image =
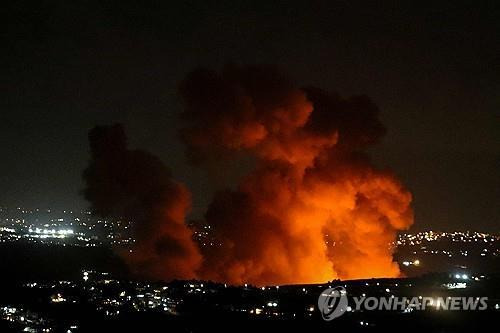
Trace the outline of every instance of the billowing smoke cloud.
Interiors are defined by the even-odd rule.
[[[193,278],[197,269],[201,262],[201,255],[192,240],[192,233],[185,223],[185,217],[190,207],[190,193],[184,186],[172,180],[169,171],[157,157],[145,151],[128,149],[125,134],[121,125],[95,127],[89,134],[91,157],[90,163],[83,176],[86,183],[84,194],[86,199],[90,201],[92,210],[102,216],[120,216],[134,221],[134,235],[137,241],[132,253],[127,252],[122,254],[137,275],[145,277],[169,279],[178,278]]]
[[[183,139],[188,146],[190,157],[198,163],[237,152],[250,154],[256,158],[256,168],[240,181],[236,189],[217,193],[206,214],[206,222],[212,226],[216,237],[223,245],[205,250],[203,263],[199,271],[200,277],[232,283],[277,284],[322,282],[336,278],[388,277],[399,275],[399,271],[388,245],[395,238],[397,230],[407,229],[412,223],[411,195],[390,172],[375,170],[362,150],[377,142],[386,131],[378,119],[378,109],[367,97],[359,96],[346,99],[314,88],[298,88],[273,66],[228,66],[221,73],[202,69],[192,72],[181,85],[181,94],[185,103],[184,117],[187,123],[182,132]]]
[[[85,195],[96,212],[105,216],[122,216],[135,221],[134,234],[137,240],[133,254],[125,256],[136,272],[156,278],[200,278],[237,284],[252,283],[257,285],[324,282],[336,278],[392,277],[399,275],[399,268],[393,261],[389,243],[395,239],[396,232],[412,225],[411,195],[391,173],[375,169],[363,151],[380,140],[386,131],[378,119],[379,109],[365,96],[346,98],[314,88],[299,88],[273,66],[228,66],[221,72],[200,69],[193,72],[182,82],[180,92],[185,104],[183,115],[186,124],[181,133],[192,161],[201,165],[205,162],[247,154],[255,159],[255,168],[240,181],[235,188],[217,192],[207,211],[204,222],[210,225],[220,246],[204,247],[202,255],[192,239],[191,230],[185,226],[185,217],[190,205],[189,193],[185,187],[171,179],[169,172],[160,160],[147,152],[128,149],[122,126],[97,127],[90,132],[91,162],[84,175],[87,184]]]

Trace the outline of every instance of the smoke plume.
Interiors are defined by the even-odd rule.
[[[125,256],[135,271],[159,278],[199,278],[236,284],[250,283],[258,285],[323,282],[337,278],[346,279],[376,277],[394,277],[400,274],[398,266],[393,260],[389,243],[395,239],[397,231],[407,229],[413,222],[411,195],[391,172],[374,168],[364,151],[383,137],[385,130],[378,118],[379,109],[368,97],[360,96],[346,98],[314,87],[300,88],[273,66],[227,66],[220,72],[202,69],[191,72],[179,87],[184,104],[182,136],[191,160],[201,166],[210,160],[231,159],[245,154],[253,158],[255,166],[235,187],[217,192],[207,210],[203,222],[209,224],[218,245],[197,248],[184,221],[191,202],[189,192],[184,186],[172,180],[167,169],[159,159],[144,151],[128,149],[124,132],[121,126],[97,127],[90,132],[91,162],[84,174],[87,186],[84,194],[96,212],[104,216],[117,215],[134,220],[136,244],[133,254]]]
[[[365,96],[346,98],[314,88],[298,88],[273,66],[228,66],[220,73],[204,69],[197,70],[188,75],[180,89],[185,105],[184,116],[187,125],[182,131],[182,137],[188,148],[189,156],[200,165],[205,160],[240,153],[250,154],[256,158],[256,168],[241,180],[236,188],[217,192],[204,217],[222,246],[204,249],[204,258],[199,274],[204,278],[233,283],[274,284],[323,282],[335,278],[393,277],[399,275],[398,265],[392,261],[392,254],[388,244],[395,239],[396,232],[407,228],[412,224],[411,195],[390,172],[378,170],[372,166],[363,150],[376,143],[386,131],[378,119],[378,108]]]
[[[145,277],[170,279],[177,278],[193,278],[201,260],[201,255],[192,240],[192,233],[185,223],[185,217],[190,207],[190,193],[184,186],[172,180],[168,169],[157,157],[145,151],[128,149],[125,134],[121,124],[110,126],[98,126],[89,132],[91,155],[90,163],[83,175],[86,185],[84,192],[85,198],[90,201],[92,210],[102,216],[119,216],[133,221],[133,232],[136,242],[131,253],[121,253],[135,274]]]

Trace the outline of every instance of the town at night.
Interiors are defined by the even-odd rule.
[[[500,24],[500,5],[493,1],[466,2],[274,1],[22,1],[6,2],[3,12],[0,106],[0,332],[237,332],[241,331],[374,332],[469,332],[496,328],[500,314],[500,144]]]

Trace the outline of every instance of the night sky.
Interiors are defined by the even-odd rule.
[[[300,3],[269,1],[184,1],[173,5],[168,1],[138,1],[136,5],[118,1],[81,2],[67,1],[15,1],[2,5],[2,29],[0,121],[0,206],[82,208],[87,206],[79,192],[83,188],[81,174],[89,159],[87,131],[95,125],[121,122],[126,126],[131,146],[148,150],[159,156],[170,167],[175,178],[186,183],[193,193],[193,216],[202,215],[215,189],[231,183],[246,165],[226,170],[201,170],[188,165],[178,134],[182,105],[177,92],[179,83],[190,71],[200,66],[217,69],[228,63],[247,64],[276,64],[303,86],[313,85],[345,95],[366,94],[380,107],[382,121],[389,131],[383,142],[370,151],[377,166],[392,168],[414,194],[415,230],[429,229],[450,230],[468,229],[499,232],[500,166],[500,6],[496,1],[469,2],[469,6],[460,6],[457,1],[428,3],[399,1],[397,7],[359,2],[307,1]]]

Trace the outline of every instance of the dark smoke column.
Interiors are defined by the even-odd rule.
[[[126,136],[121,125],[116,124],[111,126],[97,126],[89,132],[91,155],[90,163],[83,175],[86,185],[84,196],[91,204],[91,209],[97,214],[104,217],[113,216],[129,219],[134,222],[134,234],[136,242],[132,253],[121,254],[129,264],[133,272],[139,276],[165,279],[184,278],[193,278],[202,258],[192,239],[192,232],[185,224],[185,216],[190,207],[190,192],[182,185],[172,180],[169,171],[159,158],[145,151],[128,149]]]

